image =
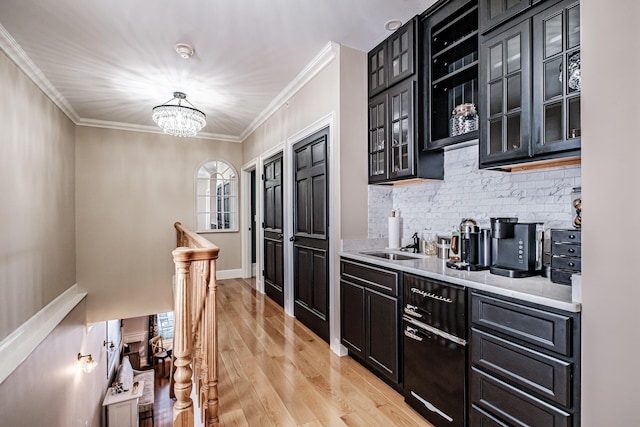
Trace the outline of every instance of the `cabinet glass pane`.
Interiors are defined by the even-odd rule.
[[[525,0],[507,0],[507,10],[508,10],[520,4],[520,3]]]
[[[401,41],[400,46],[401,44],[401,49],[402,51],[406,51],[408,47],[408,32],[404,32],[401,36],[400,41]]]
[[[568,21],[567,30],[568,34],[567,41],[568,45],[567,46],[568,49],[578,46],[580,43],[580,9],[578,5],[568,9]]]
[[[401,69],[403,72],[409,69],[409,54],[405,52],[401,56]]]
[[[392,97],[392,107],[391,105],[392,111],[392,121],[396,121],[399,119],[400,115],[400,97],[401,96],[397,95]]]
[[[392,128],[392,140],[391,142],[394,147],[398,145],[400,141],[401,136],[400,131],[400,122],[394,122]]]
[[[401,100],[401,115],[402,117],[406,117],[410,114],[409,105],[409,97],[407,92],[403,92],[400,96]]]
[[[403,145],[402,148],[402,159],[401,168],[405,170],[409,168],[408,159],[409,158],[408,153],[408,145]]]
[[[392,43],[392,55],[393,57],[397,57],[399,54],[401,50],[400,47],[400,38],[395,38]]]
[[[568,101],[568,127],[567,125],[568,133],[567,138],[573,138],[581,136],[580,103],[580,97],[576,98],[573,98]]]
[[[377,150],[384,150],[385,146],[385,135],[384,130],[385,129],[381,128],[379,129],[378,130],[378,137],[377,139],[378,143]]]
[[[521,74],[517,74],[512,76],[507,79],[507,112],[521,107]]]
[[[377,122],[379,126],[383,126],[385,122],[385,111],[384,104],[380,104],[377,108],[378,114],[378,118]]]
[[[502,50],[502,44],[500,44],[495,46],[490,49],[490,55],[489,64],[490,68],[489,72],[490,76],[490,80],[493,80],[503,75],[502,64],[503,59]]]
[[[397,76],[400,72],[400,62],[399,58],[394,58],[392,61],[392,74],[393,76]]]
[[[521,147],[520,128],[520,124],[521,118],[519,114],[507,118],[507,150],[516,150]]]
[[[553,103],[555,104],[546,105],[545,108],[544,142],[545,144],[550,142],[562,140],[562,103]]]
[[[558,57],[557,59],[548,62],[544,64],[544,97],[545,101],[557,96],[562,95],[562,76],[561,72],[562,68],[562,57]]]
[[[490,101],[489,115],[492,116],[496,114],[502,113],[503,101],[503,84],[501,80],[497,82],[489,85]]]
[[[371,62],[370,66],[371,70],[374,70],[378,68],[377,63],[377,54],[373,54],[371,58]]]
[[[490,147],[489,145],[490,154],[503,152],[502,143],[502,119],[498,119],[490,122],[489,131],[489,135]]]
[[[380,86],[384,85],[384,70],[383,68],[379,70],[377,74],[378,76],[378,81],[376,86]]]
[[[492,19],[501,14],[504,10],[503,5],[503,1],[505,0],[490,0],[489,9],[489,13],[490,19]]]
[[[507,40],[507,73],[511,73],[516,71],[521,68],[521,39],[519,34]]]
[[[379,67],[383,67],[384,65],[384,50],[382,50],[377,54],[378,58],[378,61]]]
[[[401,156],[399,147],[396,147],[392,149],[393,154],[392,159],[392,164],[393,172],[398,172],[400,169],[400,161]]]
[[[409,120],[406,118],[401,121],[401,143],[406,145],[407,143],[408,145],[409,131]]]
[[[562,43],[562,13],[549,19],[544,22],[544,58],[548,58],[561,52],[563,48]]]

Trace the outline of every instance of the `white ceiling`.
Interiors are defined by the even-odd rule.
[[[403,22],[427,9],[436,0],[90,0],[0,0],[0,47],[30,74],[76,123],[101,126],[157,131],[151,117],[151,108],[169,100],[175,90],[185,92],[190,102],[207,114],[207,124],[201,136],[240,141],[279,94],[333,41],[366,52],[390,35],[383,24],[393,18]],[[189,60],[181,59],[173,48],[176,43],[188,43],[196,49],[195,55]]]

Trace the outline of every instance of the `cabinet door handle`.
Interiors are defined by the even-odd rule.
[[[569,248],[568,251],[570,253],[574,253],[575,251],[575,249],[573,248]]]
[[[414,317],[421,318],[424,316],[418,312],[418,307],[408,304],[405,307],[404,312],[409,315]]]
[[[407,327],[404,332],[405,336],[420,342],[423,341],[423,338],[417,335],[418,331],[418,330],[413,328]]]

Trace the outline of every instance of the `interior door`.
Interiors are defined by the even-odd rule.
[[[294,316],[325,341],[329,342],[329,311],[328,262],[329,258],[328,221],[328,166],[327,157],[328,127],[294,145],[293,150],[294,183],[293,196],[293,229],[292,237],[293,247],[294,281]]]
[[[284,303],[284,283],[283,242],[283,218],[282,181],[282,152],[266,160],[264,164],[263,174],[264,186],[264,273],[265,293],[282,307]]]

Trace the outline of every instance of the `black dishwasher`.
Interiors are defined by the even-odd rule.
[[[466,410],[466,348],[467,340],[466,302],[467,298],[465,288],[422,277],[404,274],[404,311],[403,318],[404,340],[404,391],[405,401],[436,427],[452,426],[465,426]]]

